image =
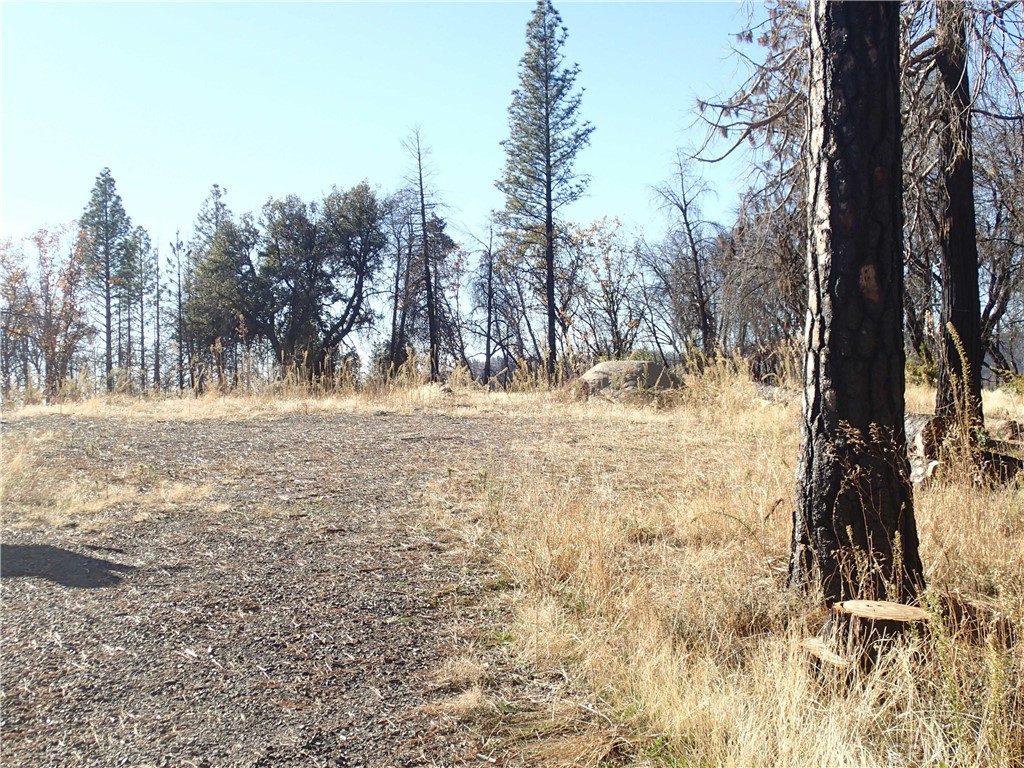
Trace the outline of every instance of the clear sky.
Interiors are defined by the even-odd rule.
[[[483,232],[488,211],[503,205],[494,183],[504,167],[500,141],[507,137],[507,110],[534,3],[187,3],[50,4],[2,2],[2,175],[0,233],[18,239],[41,226],[67,223],[81,214],[100,169],[110,167],[128,213],[164,249],[177,228],[187,241],[199,206],[215,182],[228,190],[227,202],[235,213],[258,210],[267,199],[295,193],[307,201],[365,179],[385,194],[400,186],[411,164],[400,143],[417,124],[431,153],[434,186],[457,232]],[[661,218],[652,205],[649,187],[667,178],[675,149],[691,141],[696,97],[720,94],[735,80],[737,64],[727,54],[746,19],[739,3],[555,3],[570,33],[564,54],[581,67],[577,84],[586,89],[581,114],[596,126],[591,145],[579,155],[577,169],[592,176],[588,197],[566,210],[568,218],[585,223],[608,214],[638,227],[656,227]],[[739,191],[738,167],[716,167],[712,177],[721,195],[706,205],[709,214],[726,217]]]

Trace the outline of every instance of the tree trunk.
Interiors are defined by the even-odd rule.
[[[178,350],[178,370],[179,392],[184,392],[185,387],[184,382],[185,359],[184,358],[184,327],[183,300],[181,284],[180,252],[177,255],[177,328]]]
[[[555,331],[555,235],[554,202],[552,197],[551,162],[551,151],[548,147],[547,154],[548,167],[545,183],[544,246],[544,299],[547,304],[548,334],[548,348],[545,359],[545,370],[548,375],[548,381],[553,383],[555,379],[555,367],[556,353],[555,346],[557,342]]]
[[[112,256],[111,252],[112,247],[108,240],[104,243],[104,299],[105,321],[105,372],[106,388],[109,393],[113,390],[113,323],[112,300]]]
[[[145,358],[145,287],[144,283],[145,269],[144,258],[140,250],[140,255],[139,266],[140,274],[139,297],[139,361],[140,395],[146,391],[147,380]]]
[[[810,155],[808,278],[809,285],[802,434],[790,568],[791,583],[809,588],[817,580],[827,603],[856,598],[913,599],[923,582],[909,476],[904,421],[904,350],[901,324],[903,291],[901,134],[899,76],[899,4],[883,2],[845,3],[814,0],[811,7],[811,42],[809,111]]]
[[[422,158],[419,145],[419,139],[417,135],[416,144],[421,233],[425,289],[426,308],[428,324],[429,356],[429,380],[433,382],[439,380],[439,338],[436,300],[430,265],[430,257]]]
[[[157,251],[155,259],[155,327],[154,350],[153,381],[154,390],[158,391],[161,387],[160,357],[161,331],[160,321],[161,307],[161,295],[160,272],[159,251]]]
[[[548,197],[548,205],[545,226],[545,289],[547,336],[547,347],[545,355],[545,369],[549,383],[554,383],[556,365],[556,320],[555,287],[554,238],[554,231],[549,188]]]
[[[536,360],[540,361],[544,360],[538,341],[530,320],[530,312],[525,297],[520,279],[515,279],[516,290],[519,301],[519,306],[525,327],[534,351],[533,356]],[[525,352],[525,341],[521,337],[521,333],[519,333],[519,348]],[[527,355],[525,353],[520,356],[525,358]]]
[[[406,332],[410,302],[411,278],[411,272],[413,260],[413,247],[414,240],[413,225],[410,221],[409,228],[408,249],[403,284],[402,295],[403,295],[398,328],[398,341],[402,346],[401,350],[396,346],[396,361],[400,359],[403,364],[407,357],[405,347],[407,336]]]
[[[707,294],[706,280],[699,247],[690,218],[690,202],[687,198],[684,180],[680,171],[681,203],[680,210],[690,250],[694,280],[694,300],[701,336],[701,350],[706,358],[710,358],[714,353],[715,342],[714,325],[709,298]]]
[[[483,373],[483,383],[489,387],[491,378],[492,336],[492,323],[494,298],[493,277],[494,269],[493,238],[493,224],[490,231],[488,247],[486,255],[487,261],[486,304],[485,337],[485,357]]]
[[[547,71],[544,84],[544,110],[543,119],[545,172],[544,176],[545,190],[545,291],[547,330],[547,349],[545,363],[545,368],[549,385],[554,383],[556,364],[556,312],[554,222],[554,176],[552,149],[552,129],[551,125],[552,99],[550,92],[550,72]],[[545,66],[549,62],[545,56]]]
[[[396,233],[396,246],[395,271],[392,304],[391,330],[386,361],[386,368],[383,372],[386,379],[390,379],[397,371],[398,346],[400,342],[398,334],[398,327],[399,305],[401,297],[401,282],[403,261],[402,256],[402,246],[399,233],[400,229]]]
[[[118,373],[119,379],[125,372],[124,379],[127,386],[131,385],[130,369],[133,363],[132,328],[130,315],[131,309],[131,302],[125,302],[123,296],[119,296],[117,312],[118,322]]]
[[[975,217],[972,138],[970,119],[971,100],[967,68],[966,9],[962,1],[937,3],[936,58],[942,93],[941,173],[943,196],[939,230],[942,265],[942,290],[941,323],[943,338],[938,376],[936,416],[965,418],[971,427],[983,424],[981,393],[981,370],[984,359],[981,331],[979,296],[979,272]]]

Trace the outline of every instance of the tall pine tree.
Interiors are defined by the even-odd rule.
[[[810,586],[817,581],[826,604],[852,599],[914,600],[923,583],[905,437],[904,347],[901,317],[904,296],[899,38],[899,4],[886,2],[844,3],[815,0],[811,4],[810,88],[808,99],[809,195],[808,240],[808,299],[802,439],[789,578],[794,584]]]
[[[942,274],[941,334],[943,339],[937,385],[936,415],[952,419],[958,416],[971,427],[967,436],[984,423],[981,394],[981,372],[985,355],[982,340],[979,289],[979,263],[974,194],[973,145],[971,119],[972,101],[968,69],[967,18],[969,11],[964,1],[936,3],[935,59],[940,85],[941,204],[939,224],[939,238]]]
[[[79,222],[81,257],[85,267],[90,290],[103,306],[104,314],[105,368],[106,387],[109,391],[113,389],[113,365],[114,305],[120,295],[119,284],[131,251],[129,245],[132,232],[131,222],[125,211],[109,168],[104,168],[96,179],[90,200]]]
[[[527,28],[527,50],[519,64],[519,86],[514,90],[509,112],[510,136],[502,144],[506,152],[506,164],[503,178],[495,184],[506,196],[504,220],[511,233],[525,245],[542,252],[543,292],[547,323],[546,371],[550,379],[555,373],[557,312],[555,292],[556,264],[556,221],[559,210],[578,199],[586,189],[589,178],[574,172],[576,155],[588,142],[594,127],[578,117],[583,90],[573,91],[579,69],[577,65],[566,66],[562,52],[568,33],[550,0],[539,0]]]

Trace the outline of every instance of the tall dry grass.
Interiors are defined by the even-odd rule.
[[[918,490],[916,505],[933,614],[928,630],[913,632],[883,656],[871,673],[848,676],[816,668],[800,643],[817,632],[826,618],[816,602],[785,589],[798,435],[798,404],[763,403],[750,381],[719,364],[695,377],[674,407],[662,409],[548,401],[549,440],[515,444],[498,471],[457,473],[443,493],[447,525],[459,528],[474,547],[488,547],[503,568],[515,617],[510,636],[523,658],[536,667],[582,681],[634,732],[652,734],[631,754],[634,764],[757,766],[1018,766],[1024,764],[1024,710],[1021,688],[1024,659],[1020,645],[1006,647],[1006,620],[1024,630],[1024,496],[1019,488],[979,488],[956,480]],[[942,617],[949,600],[981,610],[976,624]],[[991,407],[1017,419],[1024,416],[1023,403],[1001,394]],[[582,758],[557,760],[549,764],[599,765]],[[998,612],[1004,622],[987,621]]]
[[[499,413],[508,418],[508,444],[496,447],[496,460],[452,468],[435,490],[435,513],[473,549],[499,563],[511,622],[503,636],[534,669],[584,684],[599,697],[606,726],[600,733],[571,731],[572,704],[553,702],[548,723],[530,727],[559,735],[549,750],[536,739],[527,751],[537,765],[583,765],[864,766],[1024,766],[1024,705],[1022,701],[1023,645],[1007,643],[1002,624],[957,622],[943,615],[952,598],[997,614],[1024,632],[1024,495],[1019,488],[979,487],[957,478],[918,489],[915,501],[933,616],[928,630],[912,633],[885,654],[870,673],[849,678],[816,668],[800,643],[820,629],[825,615],[816,603],[785,589],[798,437],[798,404],[760,400],[754,384],[733,366],[712,362],[688,378],[688,388],[647,406],[576,400],[528,380],[512,391],[490,392],[459,379],[443,389],[410,373],[367,387],[311,393],[300,386],[239,395],[162,399],[99,398],[62,407],[80,415],[116,418],[233,419],[321,412],[439,409],[469,417]],[[31,447],[5,446],[6,487],[33,499]],[[986,394],[986,414],[1024,421],[1024,399],[1009,392]],[[456,709],[479,713],[489,708],[481,688],[474,683]],[[927,412],[935,393],[919,386],[907,393],[910,410]],[[620,723],[635,735],[624,750]],[[67,504],[89,497],[87,488],[77,490]],[[30,408],[11,417],[32,417]]]

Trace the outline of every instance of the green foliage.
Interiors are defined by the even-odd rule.
[[[993,369],[993,371],[999,378],[1001,387],[1017,395],[1024,395],[1024,374],[1019,374],[1007,369]]]
[[[129,268],[125,263],[132,233],[131,219],[126,214],[120,195],[116,192],[116,183],[109,168],[104,168],[96,179],[89,201],[79,221],[81,235],[79,243],[81,257],[86,268],[88,284],[100,296],[106,296],[115,284],[114,280],[126,273]]]
[[[935,386],[938,375],[938,368],[937,361],[933,358],[922,356],[915,360],[908,358],[905,367],[906,383],[917,385]]]
[[[556,324],[556,220],[560,209],[578,199],[588,186],[588,177],[575,173],[573,166],[578,152],[589,143],[594,127],[578,118],[582,92],[573,90],[579,70],[577,65],[566,66],[562,50],[567,38],[567,31],[550,0],[539,0],[527,28],[527,50],[519,64],[519,86],[514,90],[509,112],[509,138],[501,143],[507,153],[504,175],[495,185],[506,197],[505,208],[501,216],[510,250],[524,266],[533,260],[542,266],[535,272],[543,278],[535,284],[545,309],[547,328],[546,372],[551,379],[555,372]]]
[[[642,347],[633,350],[627,358],[629,360],[655,362],[660,362],[660,357],[656,351],[648,347]]]
[[[113,386],[112,374],[114,366],[114,318],[124,303],[130,304],[129,288],[134,281],[135,268],[131,221],[116,190],[116,184],[109,168],[104,168],[96,179],[89,201],[80,219],[79,254],[85,270],[86,285],[104,309],[105,365],[108,390]]]
[[[248,291],[250,300],[259,300],[252,285],[254,276],[248,268],[259,239],[259,234],[250,217],[244,216],[239,222],[227,221],[220,223],[208,250],[198,258],[191,284],[190,294],[184,309],[188,337],[200,348],[209,347],[218,337],[224,344],[236,341],[239,335],[239,315],[243,313],[244,297]]]
[[[577,65],[565,66],[562,50],[568,35],[559,15],[549,0],[539,0],[527,28],[527,50],[519,64],[519,86],[514,92],[509,111],[510,138],[501,143],[507,152],[504,178],[496,184],[506,196],[506,214],[514,225],[526,230],[534,230],[543,226],[546,215],[578,199],[586,189],[588,178],[574,173],[573,166],[578,151],[588,144],[593,128],[588,122],[580,123],[578,114],[583,91],[572,92],[579,69]]]
[[[301,370],[314,377],[338,365],[337,350],[349,334],[373,319],[367,304],[372,280],[381,265],[386,239],[382,228],[383,208],[368,184],[363,183],[347,191],[334,190],[320,202],[307,204],[295,196],[269,201],[264,207],[258,225],[249,214],[233,220],[216,188],[199,220],[206,228],[198,227],[209,247],[196,264],[192,288],[185,311],[189,333],[197,347],[218,349],[259,338],[269,343],[278,362],[286,369]]]

